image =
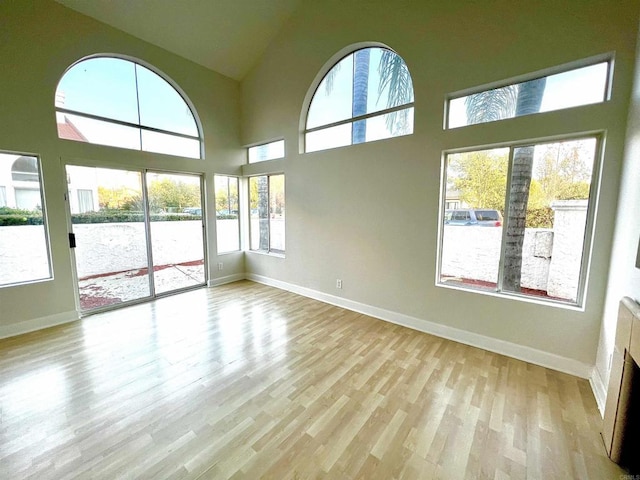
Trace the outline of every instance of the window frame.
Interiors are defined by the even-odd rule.
[[[242,235],[241,200],[242,193],[240,181],[241,177],[232,175],[222,174],[214,174],[214,211],[216,215],[216,251],[218,255],[224,255],[237,252],[242,251]],[[230,250],[220,251],[218,241],[218,234],[217,201],[216,194],[217,196],[216,179],[218,177],[225,177],[227,180],[227,189],[228,187],[228,183],[230,179],[235,179],[237,184],[238,206],[237,222],[238,238],[238,245],[236,249]]]
[[[613,52],[594,56],[536,71],[493,82],[488,83],[452,92],[446,95],[444,107],[443,130],[454,130],[489,123],[493,123],[528,116],[560,111],[565,111],[586,106],[603,104],[611,100],[613,77],[615,67],[615,56]],[[596,65],[601,63],[607,63],[607,71],[602,101],[598,102],[564,107],[557,109],[511,117],[491,121],[454,126],[449,126],[450,121],[451,101],[489,91],[569,72]]]
[[[68,66],[60,77],[56,86],[56,98],[53,103],[57,122],[57,114],[63,114],[73,115],[114,125],[137,129],[140,148],[131,148],[120,146],[114,147],[150,153],[158,153],[166,155],[176,155],[169,153],[157,152],[143,149],[143,132],[163,134],[185,139],[198,141],[199,147],[199,160],[205,159],[203,129],[195,107],[188,97],[177,84],[166,75],[153,66],[138,59],[123,55],[107,54],[94,54],[80,59]],[[100,58],[106,58],[124,61],[138,65],[152,72],[162,79],[175,91],[185,104],[193,117],[198,136],[191,135],[143,125],[138,113],[138,123],[135,123],[83,112],[57,106],[57,99],[58,86],[67,73],[73,68],[85,61]],[[137,79],[136,82],[136,107],[139,113],[140,104]],[[58,136],[60,140],[78,141],[62,137]],[[101,144],[87,141],[82,143],[97,145]]]
[[[438,221],[438,234],[435,276],[435,286],[439,287],[509,299],[514,299],[544,305],[584,311],[593,251],[593,240],[595,233],[596,217],[599,201],[606,132],[602,130],[543,137],[531,139],[443,150],[441,158],[441,170]],[[589,198],[586,216],[580,269],[575,302],[536,296],[502,289],[504,274],[505,241],[507,232],[508,213],[514,151],[518,148],[578,140],[595,139],[595,145],[591,180],[589,191]],[[502,230],[496,290],[488,290],[444,282],[441,279],[446,202],[447,159],[450,154],[467,153],[498,148],[509,148],[507,179],[505,194],[505,211]]]
[[[413,109],[415,115],[415,91],[413,88],[413,79],[404,58],[393,49],[383,44],[372,42],[364,42],[359,44],[350,46],[343,49],[331,58],[317,74],[309,89],[305,98],[303,112],[300,123],[300,154],[311,153],[354,145],[352,139],[348,144],[332,146],[325,148],[308,151],[307,147],[307,134],[329,129],[345,125],[352,125],[359,121],[365,121],[369,119],[404,110]],[[377,111],[355,116],[349,118],[310,128],[307,127],[311,106],[321,84],[331,70],[338,64],[351,55],[355,55],[358,51],[372,48],[376,48],[389,51],[393,53],[399,57],[407,67],[411,81],[413,96],[413,101],[398,106],[382,109]],[[372,140],[366,140],[361,143],[369,143],[375,141],[410,135],[414,134],[415,118],[410,133]]]
[[[35,153],[18,152],[7,150],[0,150],[0,155],[14,155],[35,158],[38,173],[38,188],[39,192],[42,217],[42,224],[44,239],[44,247],[46,252],[47,270],[49,275],[38,278],[32,278],[15,282],[7,283],[0,283],[0,289],[13,287],[23,285],[32,284],[54,280],[54,274],[50,238],[47,211],[45,189],[42,167],[42,160],[40,155]],[[8,190],[5,186],[5,191],[8,207]],[[13,187],[15,197],[15,186],[14,189]]]
[[[247,176],[247,182],[248,212],[249,228],[248,251],[250,252],[275,256],[284,258],[286,255],[286,242],[284,250],[276,249],[271,249],[271,227],[272,223],[271,210],[271,185],[270,178],[276,176],[282,176],[285,193],[285,211],[286,209],[286,176],[284,172],[275,172],[273,173],[264,173]],[[251,179],[260,177],[267,177],[267,210],[268,226],[269,230],[268,235],[268,249],[252,249],[252,221],[253,217],[251,215]],[[286,241],[286,213],[285,215],[285,243]]]
[[[247,164],[254,164],[263,162],[267,161],[284,159],[286,156],[286,143],[284,138],[280,138],[273,140],[254,144],[246,146],[247,156]],[[257,160],[251,161],[251,150],[275,144],[277,143],[282,143],[282,148],[283,154],[280,156],[269,158],[262,160]]]

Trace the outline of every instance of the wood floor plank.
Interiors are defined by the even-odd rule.
[[[538,479],[617,479],[626,473],[607,459],[599,434],[601,421],[588,381],[422,333],[284,291],[246,281],[199,290],[89,317],[77,322],[0,341],[0,478],[17,479],[133,478],[148,479],[436,479],[517,478]]]

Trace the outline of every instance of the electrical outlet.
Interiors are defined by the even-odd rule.
[[[218,270],[221,271],[223,270],[223,264],[224,263],[220,262],[216,265],[218,266]]]
[[[341,279],[337,279],[336,282],[336,288],[341,289],[342,289],[342,281]]]

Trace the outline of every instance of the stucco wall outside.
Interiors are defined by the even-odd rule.
[[[587,210],[587,200],[555,202],[553,206],[555,212],[553,229],[526,229],[523,249],[522,287],[545,291],[552,297],[573,300],[577,297]],[[500,255],[500,245],[503,227],[463,226],[444,226],[441,271],[443,276],[477,280],[497,283]]]

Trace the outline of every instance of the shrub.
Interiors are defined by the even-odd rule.
[[[527,211],[526,222],[526,228],[553,228],[554,214],[553,210],[549,207],[545,207],[541,208],[535,209],[530,209]]]
[[[38,225],[42,225],[43,222],[42,217],[42,212],[38,210],[33,210],[17,209],[4,206],[5,207],[0,207],[0,226]]]

